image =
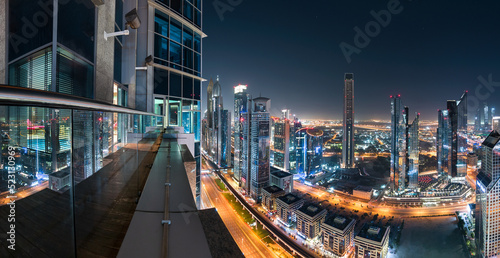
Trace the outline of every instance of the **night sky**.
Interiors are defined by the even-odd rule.
[[[233,111],[233,85],[248,84],[248,90],[254,97],[263,96],[271,98],[272,114],[277,116],[285,106],[302,119],[342,119],[343,73],[354,73],[355,87],[355,106],[356,120],[379,119],[390,120],[390,95],[401,94],[403,104],[409,106],[411,113],[420,112],[423,120],[437,120],[437,109],[446,109],[446,100],[459,99],[464,90],[468,90],[470,98],[482,99],[498,109],[496,115],[500,114],[500,1],[435,1],[401,0],[386,27],[380,26],[380,32],[370,37],[370,42],[351,55],[351,63],[347,62],[339,45],[342,41],[356,48],[354,40],[356,25],[364,32],[366,25],[376,19],[369,13],[388,9],[388,3],[397,1],[336,1],[216,0],[204,0],[203,31],[209,36],[203,40],[203,77],[208,79],[220,76],[225,108]],[[485,87],[478,87],[480,75],[487,80],[490,73],[497,86],[490,87],[492,93]],[[229,11],[221,12],[223,19],[218,15],[214,3],[220,8],[231,7]],[[474,103],[469,103],[469,123],[473,122],[473,113]],[[202,90],[205,99],[207,81]],[[229,3],[240,4],[233,7]],[[204,101],[203,110],[207,107]]]

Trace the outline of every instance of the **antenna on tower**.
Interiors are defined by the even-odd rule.
[[[219,81],[219,75],[217,75],[217,81]]]

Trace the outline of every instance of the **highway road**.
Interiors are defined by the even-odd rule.
[[[420,216],[439,215],[452,214],[456,211],[466,211],[466,207],[468,203],[464,202],[452,205],[449,204],[432,207],[405,208],[401,208],[386,206],[382,206],[378,204],[355,201],[337,194],[336,196],[326,191],[302,184],[294,180],[294,189],[295,189],[303,193],[309,193],[313,198],[317,198],[318,202],[326,199],[333,206],[336,202],[338,206],[344,207],[348,210],[359,210],[359,213],[377,213],[383,216],[399,216],[403,217],[412,216]]]
[[[275,253],[270,250],[258,237],[252,230],[250,226],[244,222],[242,218],[233,209],[227,200],[222,194],[211,175],[205,173],[202,177],[203,191],[202,196],[203,202],[209,202],[212,206],[216,208],[218,212],[232,236],[245,256],[246,257],[277,257]]]

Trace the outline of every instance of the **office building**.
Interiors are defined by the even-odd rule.
[[[356,221],[337,214],[332,214],[325,219],[324,223],[321,224],[322,243],[325,250],[337,257],[344,257],[348,252],[354,248],[354,229]]]
[[[458,182],[465,183],[465,177],[467,173],[467,105],[467,92],[464,93],[459,101],[451,100],[447,101],[447,110],[438,110],[438,117],[437,144],[438,172],[450,176],[454,182]]]
[[[419,147],[420,143],[419,134],[419,121],[420,113],[417,113],[412,123],[408,127],[408,163],[408,168],[409,182],[408,187],[414,189],[418,189],[419,163],[419,157],[420,151],[419,153],[420,148]]]
[[[281,188],[274,185],[270,185],[272,186],[264,187],[262,190],[262,205],[267,208],[268,211],[275,211],[276,209],[276,198],[277,198],[286,194],[284,190]]]
[[[477,254],[481,257],[494,257],[500,255],[500,231],[497,229],[500,224],[500,209],[498,209],[500,196],[500,166],[498,165],[500,158],[499,144],[500,138],[500,134],[496,131],[492,131],[482,144],[483,154],[482,169],[477,176],[476,185],[476,203],[475,212],[476,226],[475,230],[476,238]]]
[[[247,85],[243,85],[239,84],[241,85],[234,86],[234,167],[233,171],[234,173],[234,177],[237,181],[241,183],[241,178],[243,162],[243,156],[242,158],[243,150],[243,132],[242,121],[243,119],[242,114],[248,112],[248,106],[249,96],[247,92]]]
[[[269,185],[270,173],[270,113],[269,113],[271,102],[270,98],[261,97],[252,99],[248,112],[242,113],[243,144],[242,159],[242,189],[254,199],[257,203],[261,203],[261,189]]]
[[[313,239],[320,235],[321,229],[321,225],[324,221],[328,210],[322,208],[316,204],[308,203],[305,204],[295,212],[297,221],[297,232],[303,237],[307,239]]]
[[[365,224],[357,235],[354,239],[355,245],[355,258],[384,258],[387,256],[389,241],[390,227],[379,226],[371,224]]]
[[[207,92],[207,96],[208,102],[212,105],[208,109],[206,113],[207,126],[204,138],[205,143],[204,144],[208,149],[207,154],[216,165],[221,168],[226,168],[231,166],[231,118],[229,110],[224,110],[222,92],[218,76],[215,83],[211,79],[208,85]]]
[[[391,96],[391,154],[390,173],[391,187],[393,191],[402,191],[408,188],[418,188],[419,142],[419,113],[416,113],[413,122],[409,124],[409,108],[403,106],[400,95],[395,96]]]
[[[477,133],[481,133],[485,132],[488,133],[492,130],[494,130],[493,125],[493,119],[495,116],[495,108],[490,106],[485,102],[483,102],[476,110],[474,125],[474,129]]]
[[[354,82],[352,73],[346,73],[344,83],[344,103],[343,126],[342,154],[342,168],[350,168],[354,167],[354,153],[355,149],[354,136]]]
[[[274,134],[274,140],[273,151],[274,157],[273,162],[273,166],[285,171],[290,171],[290,152],[291,154],[290,147],[291,130],[290,128],[291,122],[287,119],[283,119],[275,121],[273,126],[274,130],[272,133]]]
[[[315,128],[307,128],[305,138],[306,146],[306,158],[304,168],[305,166],[305,172],[307,176],[313,175],[322,171],[323,147],[323,131],[319,129]]]
[[[279,187],[285,191],[286,193],[290,193],[293,192],[293,176],[292,174],[275,168],[271,168],[270,181],[270,185],[273,185]]]
[[[277,198],[276,201],[277,214],[280,219],[280,221],[284,224],[289,227],[291,223],[296,221],[296,216],[295,212],[304,204],[304,200],[291,193],[289,193],[285,195]]]
[[[272,140],[272,156],[271,165],[285,171],[292,173],[296,173],[297,169],[297,146],[296,131],[300,129],[300,124],[295,117],[291,120],[284,118],[289,116],[289,110],[283,110],[283,118],[276,118],[272,120],[272,135],[274,136]]]
[[[306,172],[306,166],[307,144],[306,137],[307,133],[306,132],[307,128],[303,128],[300,121],[296,121],[294,124],[296,129],[295,132],[295,140],[296,144],[295,148],[296,168],[296,173],[302,174]]]

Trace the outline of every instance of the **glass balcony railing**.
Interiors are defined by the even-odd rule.
[[[29,257],[116,256],[133,214],[138,196],[147,177],[146,165],[150,164],[151,148],[161,133],[155,115],[126,108],[68,95],[16,87],[0,86],[0,222],[0,231],[7,236],[0,246],[0,257]]]

